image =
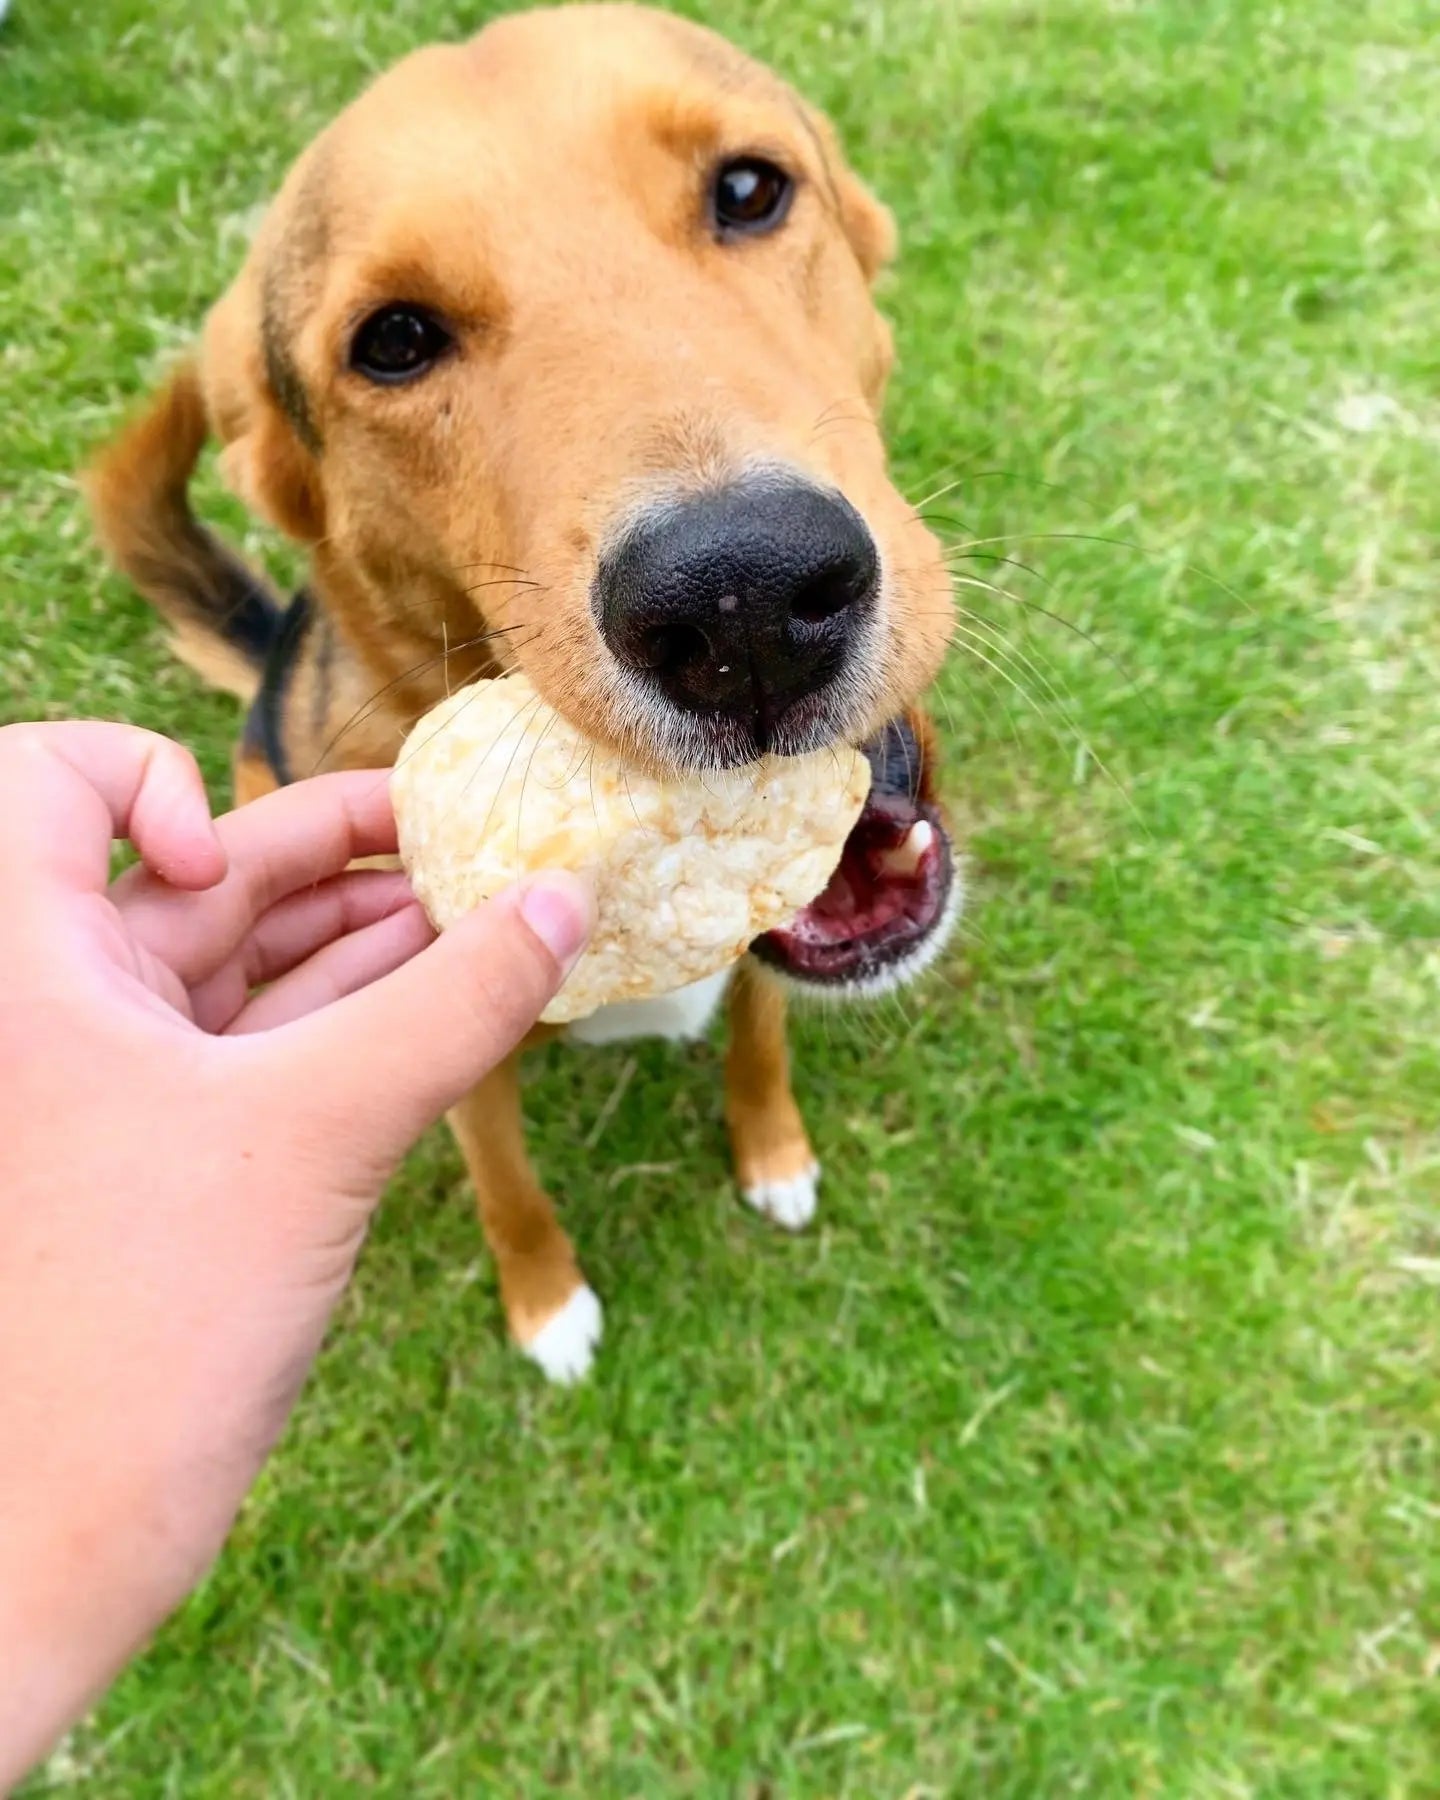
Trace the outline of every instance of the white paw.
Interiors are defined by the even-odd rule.
[[[757,1211],[788,1230],[799,1231],[809,1224],[816,1210],[817,1192],[821,1171],[818,1162],[813,1162],[804,1170],[789,1179],[759,1181],[743,1190],[744,1200]]]
[[[588,1374],[602,1331],[602,1310],[598,1298],[589,1286],[582,1283],[537,1333],[521,1346],[524,1354],[537,1364],[550,1381],[561,1384],[573,1384]]]

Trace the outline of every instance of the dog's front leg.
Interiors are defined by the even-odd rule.
[[[745,1201],[776,1222],[797,1231],[813,1218],[820,1171],[791,1088],[786,1033],[786,995],[781,985],[748,959],[739,968],[730,990],[730,1041],[726,1067],[726,1109],[736,1173]]]
[[[568,1237],[557,1222],[551,1201],[538,1183],[526,1152],[518,1072],[521,1051],[500,1065],[448,1114],[473,1182],[480,1219],[498,1268],[503,1305],[511,1334],[522,1350],[554,1381],[573,1382],[587,1373],[600,1337],[602,1317],[598,1300],[583,1278]]]

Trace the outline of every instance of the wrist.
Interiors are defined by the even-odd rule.
[[[164,1508],[108,1492],[60,1502],[16,1518],[0,1503],[0,1794],[4,1794],[79,1719],[202,1574],[208,1558],[183,1555],[167,1525]]]

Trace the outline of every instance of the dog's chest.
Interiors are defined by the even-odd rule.
[[[600,1008],[590,1016],[567,1026],[566,1040],[589,1045],[602,1045],[655,1036],[685,1042],[701,1037],[710,1025],[734,972],[730,968],[669,994],[643,1001],[620,1002]]]

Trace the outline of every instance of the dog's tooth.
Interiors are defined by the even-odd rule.
[[[880,858],[880,867],[885,873],[903,877],[913,877],[934,842],[934,830],[929,822],[923,819],[917,821],[898,844]]]

